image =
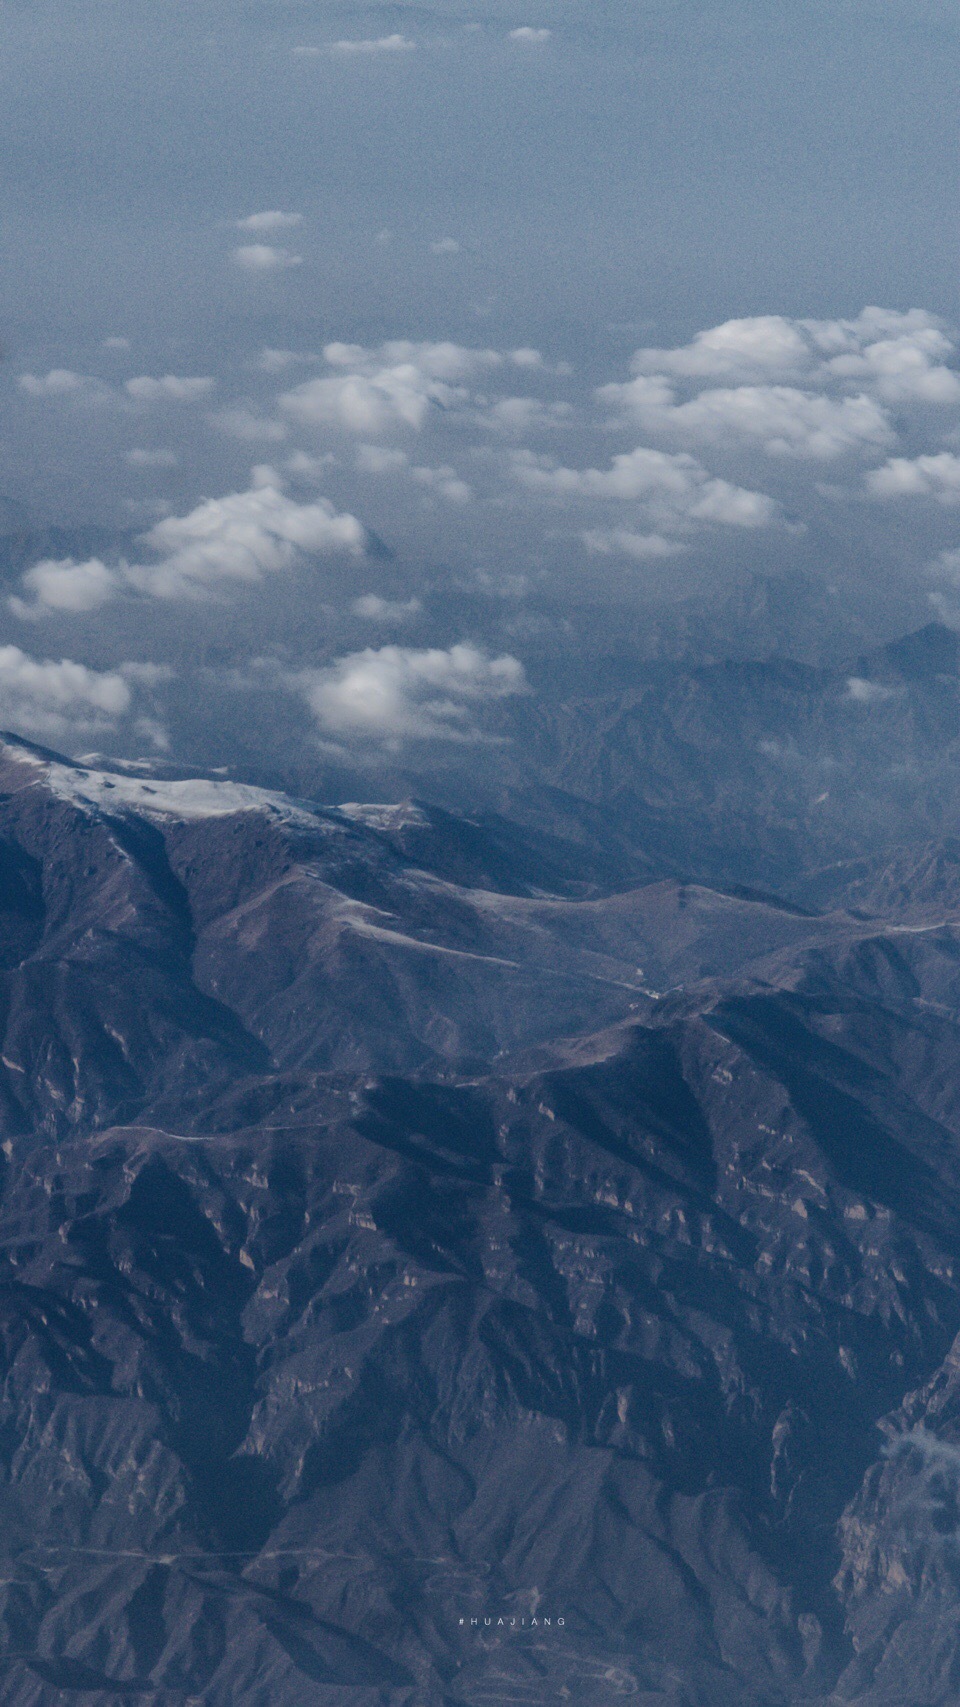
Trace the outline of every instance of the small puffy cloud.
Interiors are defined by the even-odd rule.
[[[418,613],[422,608],[420,599],[413,597],[405,601],[391,600],[376,594],[369,593],[356,598],[350,607],[353,614],[364,619],[385,623],[394,623],[407,620]]]
[[[508,39],[513,42],[524,44],[543,44],[551,38],[552,32],[549,28],[543,27],[521,26],[508,31]]]
[[[752,528],[771,524],[779,514],[775,501],[764,494],[739,487],[710,475],[695,458],[685,454],[668,454],[645,446],[614,457],[608,469],[564,467],[525,451],[516,453],[514,461],[515,476],[529,489],[564,498],[614,500],[643,504],[662,527],[689,522],[702,521]]]
[[[68,559],[45,559],[35,564],[24,573],[20,582],[28,598],[12,597],[9,602],[14,614],[22,618],[55,613],[75,615],[94,610],[113,599],[118,589],[118,572],[96,558],[80,562]]]
[[[107,730],[131,708],[132,690],[121,671],[98,672],[72,660],[35,659],[14,645],[0,646],[0,723],[44,740],[57,741],[68,737]]]
[[[243,270],[253,274],[265,274],[281,272],[302,265],[303,257],[285,248],[261,243],[237,246],[233,251],[233,260]]]
[[[865,477],[866,488],[871,496],[882,499],[894,499],[908,497],[932,497],[941,503],[950,505],[960,503],[960,456],[947,452],[923,455],[914,459],[892,458],[879,468],[869,471]]]
[[[303,694],[321,729],[331,736],[391,742],[404,737],[463,740],[477,738],[470,715],[481,703],[525,692],[527,686],[522,664],[509,654],[493,658],[475,646],[463,642],[446,649],[416,649],[390,645],[377,649],[371,648],[340,658],[325,670],[301,673],[289,682]]]
[[[178,458],[172,450],[167,448],[148,448],[134,447],[126,453],[125,460],[130,467],[141,469],[171,469],[177,466]]]
[[[208,398],[215,388],[215,379],[207,376],[180,376],[168,374],[160,377],[139,376],[126,380],[125,389],[129,396],[138,402],[157,403],[190,404],[200,402]]]
[[[460,477],[455,469],[447,464],[438,467],[414,466],[411,470],[412,478],[417,482],[448,502],[463,504],[471,501],[473,494],[471,487]]]
[[[847,679],[845,698],[855,704],[862,706],[875,705],[896,697],[896,690],[890,687],[866,678],[852,676]]]
[[[68,369],[56,368],[41,376],[28,372],[20,375],[17,382],[20,390],[28,396],[37,399],[52,400],[69,399],[81,401],[103,401],[112,395],[109,387],[97,377],[81,374]]]
[[[461,245],[457,240],[451,237],[445,237],[431,242],[430,249],[436,255],[456,255],[461,253]]]
[[[303,215],[297,212],[286,212],[274,209],[254,213],[234,221],[235,228],[244,232],[259,234],[295,228],[303,224]]]
[[[657,533],[641,533],[628,529],[596,529],[584,530],[582,537],[587,549],[596,554],[628,557],[638,561],[648,561],[671,556],[684,549],[680,542]]]
[[[413,50],[416,45],[413,41],[399,33],[376,38],[352,39],[339,40],[331,44],[330,51],[344,56],[405,53]]]
[[[149,556],[147,561],[109,566],[98,559],[45,561],[31,567],[21,579],[25,597],[10,599],[10,608],[21,618],[92,611],[128,591],[163,600],[205,596],[233,585],[255,584],[268,574],[291,569],[303,556],[340,551],[360,554],[367,538],[359,521],[350,514],[337,512],[325,498],[301,505],[287,495],[273,469],[256,470],[250,490],[203,501],[185,516],[167,516],[156,522],[140,539]]]
[[[113,352],[126,352],[130,350],[131,346],[131,340],[125,336],[110,336],[103,340],[103,349]]]

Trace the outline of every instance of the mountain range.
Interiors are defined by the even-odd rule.
[[[0,757],[0,1243],[4,1367],[0,1404],[0,1697],[12,1707],[131,1701],[211,1707],[600,1707],[629,1698],[643,1707],[950,1707],[960,1696],[960,1081],[960,847],[956,839],[960,650],[950,631],[934,626],[840,667],[769,659],[659,663],[603,699],[571,693],[508,708],[498,798],[337,805],[169,766],[59,756],[7,735]]]

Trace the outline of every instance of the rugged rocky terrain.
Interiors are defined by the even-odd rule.
[[[9,738],[0,763],[0,1297],[3,1301],[1,1699],[15,1707],[131,1701],[211,1707],[601,1707],[628,1697],[645,1707],[950,1707],[960,1696],[960,893],[957,846],[926,818],[857,853],[855,827],[823,839],[776,824],[779,894],[722,885],[711,843],[631,834],[625,805],[608,845],[486,815],[471,818],[426,805],[322,807],[234,784],[63,762]],[[905,685],[910,657],[864,664],[916,726],[949,670],[925,639],[922,692]],[[577,795],[571,742],[556,786],[589,809],[587,726]],[[649,778],[628,783],[649,830]],[[758,784],[740,833],[765,815]],[[662,766],[674,780],[693,771],[682,755]],[[954,738],[944,710],[938,764]]]

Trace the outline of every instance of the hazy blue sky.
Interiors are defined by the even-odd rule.
[[[767,0],[568,0],[365,6],[257,0],[4,0],[0,88],[3,242],[0,306],[4,361],[0,490],[42,522],[95,523],[142,538],[42,563],[9,589],[0,639],[16,650],[5,687],[0,649],[0,713],[65,740],[73,717],[109,734],[137,717],[162,740],[164,673],[176,668],[177,634],[257,635],[267,652],[249,667],[309,708],[325,739],[345,741],[462,731],[486,701],[517,689],[468,633],[441,635],[444,663],[424,664],[415,601],[444,580],[523,595],[525,588],[692,585],[715,569],[803,564],[834,572],[872,552],[884,573],[914,575],[947,606],[960,575],[960,380],[957,365],[960,21],[955,6],[911,0],[811,0],[788,10]],[[96,669],[70,699],[64,678],[29,673],[55,655]],[[395,672],[380,723],[355,708],[389,667]],[[132,657],[163,667],[150,686],[134,674],[97,686]],[[349,660],[369,653],[368,675],[355,690]],[[446,712],[408,716],[433,693]]]

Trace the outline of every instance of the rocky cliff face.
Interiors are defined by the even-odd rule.
[[[231,1707],[466,1707],[635,1700],[647,1707],[950,1707],[960,1695],[960,1284],[960,928],[953,845],[929,842],[793,875],[794,903],[675,876],[657,856],[637,856],[632,887],[613,884],[596,850],[420,806],[323,808],[227,784],[90,770],[8,741],[0,768],[0,912],[1,1698],[13,1707],[130,1701]]]

